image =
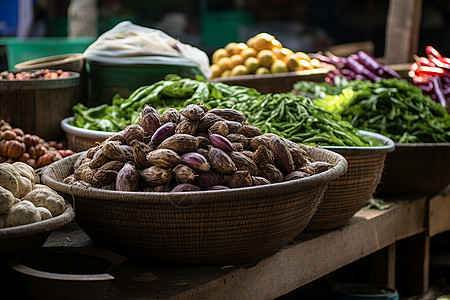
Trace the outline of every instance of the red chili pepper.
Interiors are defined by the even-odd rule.
[[[440,60],[443,58],[442,56],[434,47],[430,46],[426,46],[425,50],[428,55],[430,58],[432,57],[436,58]]]
[[[427,84],[429,81],[430,80],[428,76],[426,77],[418,75],[414,75],[416,76],[412,77],[414,84],[417,85]]]
[[[435,67],[437,65],[428,58],[424,57],[420,57],[418,58],[417,58],[416,62],[421,66]]]
[[[450,64],[444,62],[435,58],[431,58],[430,60],[438,67],[443,68],[443,69],[449,71],[450,73]]]
[[[421,75],[441,76],[446,76],[450,77],[450,72],[438,67],[433,67],[419,66],[416,71],[416,74]]]
[[[410,65],[410,71],[415,72],[419,66],[420,65],[416,62],[418,61],[415,62]]]
[[[450,58],[444,57],[439,61],[442,61],[443,63],[450,64]]]

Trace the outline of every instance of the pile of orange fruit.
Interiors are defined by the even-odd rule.
[[[248,39],[247,43],[239,42],[240,43],[232,42],[228,43],[225,47],[215,50],[212,56],[212,64],[210,67],[212,73],[211,78],[238,76],[239,75],[280,73],[304,70],[309,70],[322,67],[320,61],[316,59],[311,59],[308,54],[301,52],[295,52],[290,49],[284,47],[274,36],[267,33],[260,33]]]

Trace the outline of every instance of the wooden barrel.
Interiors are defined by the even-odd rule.
[[[51,79],[4,80],[0,80],[0,117],[9,123],[14,127],[19,127],[26,133],[35,134],[47,140],[60,140],[64,135],[60,125],[61,120],[69,116],[73,115],[72,108],[77,102],[79,82],[80,74],[75,72],[70,72],[70,77]]]

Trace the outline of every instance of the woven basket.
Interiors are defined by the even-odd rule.
[[[63,179],[73,173],[73,164],[80,154],[73,155],[54,163],[45,169],[42,175],[42,182],[73,200],[78,222],[83,230],[97,243],[130,257],[137,257],[163,263],[199,265],[204,264],[231,264],[244,263],[259,260],[274,253],[293,239],[304,229],[315,211],[329,182],[340,176],[346,171],[347,163],[341,155],[324,149],[310,148],[312,157],[334,164],[333,168],[320,174],[302,179],[268,185],[228,190],[181,193],[154,193],[109,191],[92,188],[83,188],[62,183]]]
[[[413,195],[420,196],[431,196],[436,194],[445,188],[450,184],[450,143],[425,143],[405,144],[397,143],[395,146],[395,151],[387,155],[384,171],[380,182],[375,195],[380,196]]]
[[[69,202],[66,202],[66,206],[64,212],[60,215],[47,220],[42,221],[25,225],[18,226],[0,229],[0,256],[4,256],[13,254],[17,254],[28,250],[41,247],[45,242],[52,231],[60,228],[72,221],[75,215],[72,206]]]
[[[385,159],[387,153],[394,150],[394,142],[386,137],[381,135],[364,131],[359,132],[366,136],[371,136],[384,144],[384,146],[370,147],[356,147],[324,146],[324,148],[334,151],[344,156],[348,164],[348,170],[344,175],[329,183],[328,188],[317,210],[305,230],[306,231],[329,230],[345,225],[353,216],[357,212],[367,203],[375,191],[381,177]]]
[[[96,146],[96,143],[100,143],[108,137],[114,133],[110,132],[107,132],[91,130],[76,127],[69,124],[75,117],[70,117],[62,120],[61,123],[61,127],[66,134],[68,148],[76,152],[81,152],[86,150],[92,147]]]

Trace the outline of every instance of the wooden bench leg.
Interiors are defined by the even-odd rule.
[[[429,287],[429,280],[430,258],[430,237],[428,233],[422,233],[409,238],[408,241],[409,245],[408,254],[407,279],[408,279],[408,288],[407,293],[413,295],[419,295],[424,294],[428,291]]]
[[[396,244],[394,243],[376,252],[371,255],[371,280],[373,284],[378,285],[387,286],[395,289],[395,276],[396,254]]]

